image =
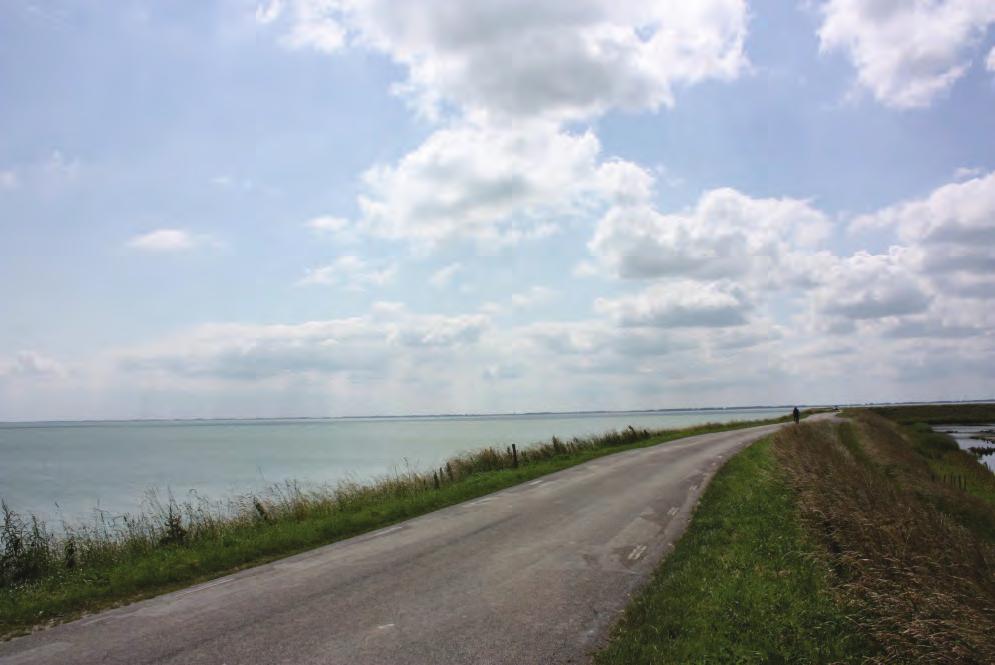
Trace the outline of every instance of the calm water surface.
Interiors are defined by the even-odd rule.
[[[987,441],[974,438],[983,435],[992,436],[995,432],[995,423],[983,425],[935,425],[934,429],[951,435],[962,449],[966,450],[972,447],[988,447],[994,445]],[[995,455],[987,455],[980,458],[981,462],[995,472]]]
[[[627,427],[672,428],[701,423],[765,418],[784,415],[786,408],[640,413],[592,413],[539,415],[291,420],[158,421],[0,424],[0,495],[11,508],[23,513],[34,513],[49,521],[90,519],[95,508],[114,514],[139,510],[147,489],[171,490],[178,498],[190,491],[213,498],[259,491],[272,484],[294,478],[306,484],[335,483],[344,479],[364,480],[409,466],[419,469],[431,468],[455,454],[491,445],[525,444],[556,435],[562,437],[582,436]]]

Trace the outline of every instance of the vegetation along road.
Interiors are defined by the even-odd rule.
[[[172,593],[94,615],[0,644],[0,664],[53,663],[428,663],[545,663],[585,661],[604,642],[609,629],[683,530],[702,489],[725,459],[781,426],[767,426],[701,435],[666,444],[609,455],[538,479],[373,532]]]

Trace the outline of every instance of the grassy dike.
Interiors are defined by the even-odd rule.
[[[703,496],[688,530],[641,594],[631,603],[609,646],[594,659],[598,665],[624,665],[644,663],[812,663],[857,662],[874,651],[833,598],[825,563],[816,556],[819,543],[806,532],[792,489],[774,457],[771,439],[762,440],[730,460],[716,475]]]
[[[0,531],[0,637],[8,638],[36,627],[76,618],[83,614],[163,593],[376,529],[508,487],[612,453],[663,443],[694,435],[785,421],[788,417],[771,420],[702,425],[681,430],[653,431],[630,429],[582,439],[555,439],[518,450],[517,467],[510,449],[487,448],[449,460],[444,467],[429,473],[408,472],[389,476],[368,484],[342,484],[326,490],[304,491],[292,483],[275,487],[261,496],[239,497],[222,504],[168,500],[152,504],[151,511],[106,524],[68,525],[59,536],[51,534],[36,519],[21,517],[4,506]]]
[[[926,423],[995,422],[995,406],[950,407],[850,411],[848,422],[816,422],[785,428],[730,460],[706,491],[688,531],[642,593],[635,598],[606,648],[594,658],[599,665],[628,663],[995,663],[995,476],[947,436],[931,430]]]

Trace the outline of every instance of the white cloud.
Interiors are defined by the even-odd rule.
[[[949,294],[967,297],[990,297],[995,288],[995,186],[995,171],[966,181],[943,185],[924,198],[897,204],[855,219],[850,227],[856,230],[880,228],[893,230],[900,241],[917,252],[919,270],[932,276]]]
[[[155,252],[174,252],[192,249],[206,242],[206,237],[194,235],[187,231],[179,229],[159,229],[154,231],[134,237],[127,242],[127,246],[139,250]]]
[[[986,67],[988,71],[995,72],[995,46],[989,52],[986,61]]]
[[[401,3],[384,0],[297,0],[285,27],[284,43],[293,48],[311,47],[330,52],[340,48],[350,33],[352,43],[381,51],[408,69],[408,79],[398,89],[413,98],[420,109],[434,115],[443,104],[452,104],[468,112],[508,117],[576,118],[599,114],[612,108],[653,109],[673,103],[673,87],[709,79],[734,79],[748,65],[743,50],[748,18],[745,0],[699,0],[692,3],[675,0],[648,3],[635,0],[520,0],[488,1],[411,0]],[[264,24],[274,21],[278,12],[270,5],[256,14]]]
[[[870,91],[879,102],[898,108],[927,107],[939,95],[947,91],[968,69],[971,57],[989,25],[995,21],[995,3],[990,0],[830,0],[822,6],[824,19],[819,31],[822,51],[844,51],[856,67],[859,84]]]
[[[330,264],[316,268],[308,269],[306,275],[297,284],[302,285],[314,285],[341,286],[355,290],[361,290],[371,286],[382,286],[390,282],[396,274],[397,266],[393,264],[377,267],[372,266],[362,258],[352,255],[346,255],[338,258]]]
[[[407,367],[438,361],[438,354],[458,353],[462,347],[477,344],[490,322],[484,315],[464,315],[450,316],[413,314],[402,306],[376,306],[365,316],[282,325],[222,324],[204,325],[146,346],[119,352],[117,362],[125,371],[162,374],[195,379],[218,379],[228,381],[263,381],[296,375],[350,375],[384,376],[384,372],[393,371],[395,377]]]
[[[840,260],[824,277],[824,285],[817,290],[814,297],[816,307],[827,316],[855,320],[863,320],[922,313],[929,307],[931,296],[924,279],[916,275],[909,251],[894,247],[887,255],[874,255],[862,252]]]
[[[326,53],[334,53],[346,45],[346,29],[335,15],[344,8],[345,3],[338,0],[298,0],[285,3],[281,0],[271,0],[266,4],[257,6],[254,16],[257,23],[262,26],[273,24],[285,18],[285,31],[280,40],[285,47],[292,49],[312,49]]]
[[[746,316],[752,307],[746,294],[737,288],[689,281],[679,281],[652,285],[640,293],[615,299],[598,299],[595,304],[595,310],[610,316],[622,326],[674,328],[691,327],[721,327],[741,325],[747,322]]]
[[[612,207],[599,221],[589,247],[602,266],[612,273],[625,278],[694,278],[703,280],[736,279],[759,285],[777,286],[808,279],[814,265],[810,255],[831,227],[828,217],[805,201],[793,199],[755,199],[732,189],[718,189],[703,193],[694,208],[671,214],[663,214],[647,204]]]
[[[408,240],[429,247],[450,238],[474,239],[481,247],[513,243],[527,237],[542,237],[556,231],[555,219],[585,209],[597,190],[597,156],[601,145],[591,133],[569,134],[543,122],[509,130],[467,125],[436,131],[422,145],[395,165],[372,167],[363,177],[366,193],[360,197],[361,225],[378,236]]]
[[[20,181],[17,173],[13,170],[2,170],[0,173],[0,190],[11,190],[16,189],[20,186]]]
[[[439,269],[433,273],[429,280],[430,284],[437,288],[442,288],[449,285],[457,274],[463,270],[461,263],[455,262]]]
[[[345,230],[349,227],[349,221],[343,218],[325,215],[312,218],[305,223],[307,227],[318,233],[329,233],[333,234],[341,232]]]
[[[270,0],[266,5],[257,5],[254,15],[257,22],[264,25],[271,23],[279,18],[283,12],[284,8],[283,0]]]

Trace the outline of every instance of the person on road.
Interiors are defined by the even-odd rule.
[[[798,408],[794,407],[792,412],[792,416],[794,420],[795,424],[798,424],[800,420],[800,413]]]

